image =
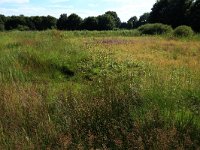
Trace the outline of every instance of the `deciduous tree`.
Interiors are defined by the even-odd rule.
[[[109,15],[111,15],[113,18],[115,23],[115,27],[118,28],[120,27],[121,23],[121,21],[116,12],[112,11],[108,11],[104,14]]]
[[[62,30],[67,30],[67,21],[68,19],[67,14],[61,14],[58,20],[57,21],[57,29]]]
[[[67,20],[67,29],[70,30],[80,30],[82,22],[82,18],[78,16],[78,15],[73,13],[73,14],[70,15]]]
[[[135,15],[134,17],[132,17],[128,20],[127,24],[128,22],[128,28],[130,29],[137,28],[138,24],[138,19]]]
[[[101,30],[111,30],[115,28],[116,26],[114,18],[110,15],[107,14],[103,14],[105,15],[98,16],[98,29]]]
[[[96,17],[88,17],[83,20],[82,29],[91,30],[98,30],[98,21]]]
[[[193,4],[190,11],[190,16],[189,14],[190,18],[190,24],[195,31],[200,32],[200,0],[196,0]]]

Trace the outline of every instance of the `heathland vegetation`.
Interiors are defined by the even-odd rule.
[[[35,32],[4,32],[0,33],[0,135],[0,149],[198,149],[200,145],[200,64],[200,40],[199,35],[194,35],[190,37],[177,37],[172,34],[167,34],[160,36],[139,36],[138,31],[107,31],[103,32],[95,31],[71,31],[65,32],[54,30],[51,31]]]

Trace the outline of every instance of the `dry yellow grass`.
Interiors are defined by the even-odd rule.
[[[160,67],[172,65],[174,66],[174,65],[178,67],[183,66],[189,66],[196,68],[200,63],[199,59],[200,57],[200,45],[199,41],[191,41],[173,40],[164,38],[156,37],[138,37],[128,38],[122,37],[120,38],[105,38],[103,39],[99,38],[94,40],[94,45],[92,46],[99,46],[105,49],[110,53],[111,52],[117,54],[117,58],[122,60],[127,59],[131,59],[135,60],[148,62],[156,65],[160,65]]]

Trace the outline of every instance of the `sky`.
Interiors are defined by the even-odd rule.
[[[135,16],[139,17],[140,16],[144,13],[146,12],[150,12],[153,5],[156,1],[157,0],[0,0],[0,14],[3,14],[7,16],[16,15],[20,15],[22,14],[26,16],[34,16],[38,15],[41,16],[45,16],[50,15],[59,18],[60,14],[67,13],[69,16],[72,12],[77,14],[83,18],[90,16],[97,16],[103,14],[107,11],[116,11],[118,15],[122,21],[127,21],[130,17]]]

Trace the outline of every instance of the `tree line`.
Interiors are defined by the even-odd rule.
[[[16,30],[14,29],[21,30],[41,30],[54,29],[56,28],[60,30],[110,30],[122,28],[127,29],[132,29],[137,27],[143,24],[147,23],[147,19],[150,13],[146,13],[139,18],[138,20],[136,16],[130,18],[128,22],[121,22],[121,21],[116,12],[112,11],[108,11],[104,14],[96,17],[88,17],[84,19],[81,18],[81,17],[74,13],[68,16],[66,15],[68,14],[61,14],[58,20],[57,18],[56,18],[52,16],[40,16],[28,17],[23,15],[17,16],[11,16],[7,17],[3,15],[0,15],[0,30]]]
[[[0,31],[3,30],[45,30],[49,29],[70,30],[103,30],[126,29],[133,29],[138,27],[147,23],[161,23],[170,25],[174,28],[181,25],[187,25],[192,27],[195,31],[200,32],[200,0],[158,0],[154,5],[150,13],[145,13],[138,18],[135,16],[131,17],[127,22],[121,22],[121,21],[116,12],[112,11],[107,11],[105,14],[94,17],[94,16],[83,19],[81,17],[74,13],[68,16],[67,14],[61,14],[59,19],[51,16],[39,16],[29,17],[21,15],[19,16],[8,16],[0,15]]]

